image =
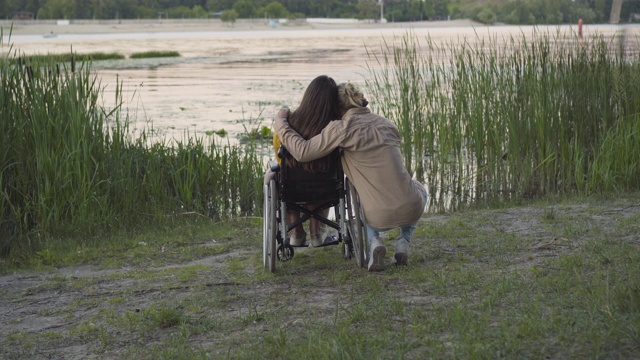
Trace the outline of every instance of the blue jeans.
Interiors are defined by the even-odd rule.
[[[410,242],[413,234],[417,226],[417,221],[410,224],[400,226],[401,233],[401,237]],[[366,226],[367,230],[367,238],[369,243],[373,237],[378,237],[380,232],[389,231],[392,228],[375,228],[367,224]],[[422,194],[425,204],[427,203],[427,199],[428,197],[426,189],[425,190],[423,186],[421,189]]]

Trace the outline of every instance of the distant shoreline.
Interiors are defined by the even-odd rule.
[[[179,32],[235,31],[260,30],[274,31],[308,29],[341,29],[364,28],[399,28],[448,27],[462,27],[469,26],[482,27],[487,26],[470,20],[432,21],[388,23],[309,23],[302,21],[297,21],[281,24],[262,19],[247,20],[243,19],[231,24],[222,22],[218,19],[201,20],[197,19],[167,19],[157,20],[148,19],[144,20],[78,20],[72,21],[67,25],[58,25],[56,20],[38,21],[23,21],[0,20],[0,26],[5,34],[11,33],[12,35],[61,34],[93,34],[116,33]]]

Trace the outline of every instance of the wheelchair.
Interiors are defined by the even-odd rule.
[[[280,165],[277,161],[271,161],[269,165],[275,176],[264,188],[263,243],[263,265],[271,272],[275,272],[277,263],[292,260],[295,254],[294,246],[290,245],[289,231],[313,217],[326,226],[337,230],[337,242],[343,257],[347,259],[355,259],[358,267],[365,267],[366,229],[358,195],[355,189],[344,175],[341,164],[342,149],[338,149],[331,154],[331,167],[328,171],[312,174],[299,167],[292,168],[286,165],[285,157],[291,156],[282,145],[278,152],[278,157],[282,160]],[[286,214],[290,208],[302,214],[296,221],[289,223]],[[323,210],[334,209],[334,217],[323,216]]]

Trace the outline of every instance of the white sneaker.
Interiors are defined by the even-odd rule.
[[[384,260],[386,253],[386,249],[383,243],[378,237],[374,237],[371,241],[370,245],[370,249],[368,267],[368,272],[380,271],[384,271]]]
[[[408,265],[408,261],[410,242],[403,238],[399,238],[396,242],[395,247],[395,252],[394,257],[396,265]]]

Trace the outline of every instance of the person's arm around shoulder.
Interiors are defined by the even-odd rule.
[[[340,145],[343,132],[339,131],[342,124],[341,120],[332,121],[323,129],[321,133],[308,140],[305,139],[289,126],[287,119],[289,115],[289,109],[281,109],[276,115],[274,123],[274,130],[287,150],[297,161],[304,162],[310,161],[321,158],[331,153],[334,149]]]

